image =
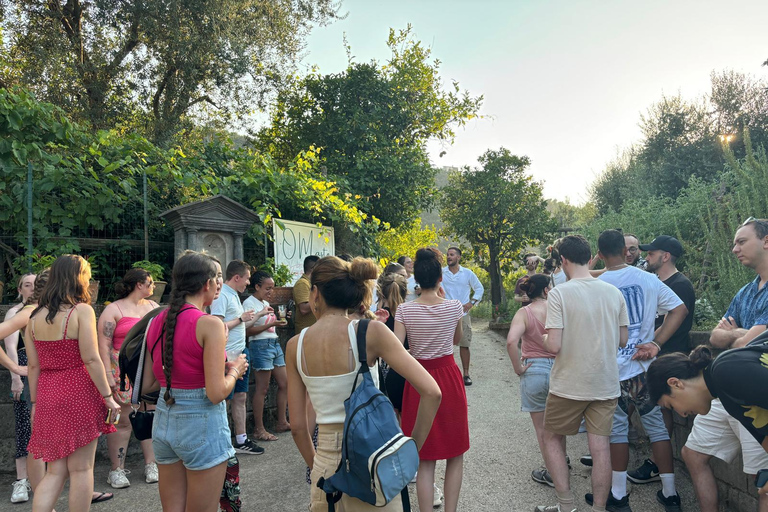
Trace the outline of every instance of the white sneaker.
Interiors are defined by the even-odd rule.
[[[11,503],[21,503],[29,501],[29,493],[31,490],[31,486],[27,478],[17,480],[12,484],[13,488],[11,499]]]
[[[110,484],[113,488],[118,489],[126,488],[130,486],[130,481],[125,476],[131,472],[122,468],[118,468],[110,471],[107,479],[107,483]]]
[[[152,462],[145,465],[144,474],[146,483],[150,484],[153,483],[157,483],[159,479],[158,468],[156,462]]]
[[[418,473],[417,471],[414,475],[414,476],[410,482],[408,483],[416,483]]]
[[[434,485],[433,483],[434,487],[433,508],[437,508],[441,506],[443,502],[443,494],[439,487],[435,484]]]

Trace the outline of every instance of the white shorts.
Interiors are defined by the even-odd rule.
[[[685,445],[688,449],[718,458],[730,464],[741,450],[743,458],[743,472],[749,475],[754,475],[761,469],[768,468],[768,454],[749,432],[742,426],[740,422],[728,414],[719,400],[715,398],[712,402],[711,411],[706,415],[699,415],[695,418],[692,430]]]

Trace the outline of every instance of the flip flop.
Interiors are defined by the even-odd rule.
[[[468,376],[464,376],[463,380],[465,386],[471,386],[472,384],[472,379]]]
[[[276,436],[272,434],[267,431],[263,431],[263,432],[254,434],[254,438],[257,440],[269,442],[272,441],[276,441],[278,440],[277,436]]]
[[[94,495],[92,498],[91,503],[98,503],[107,501],[113,498],[113,493],[109,493],[102,492],[98,493],[94,493]]]

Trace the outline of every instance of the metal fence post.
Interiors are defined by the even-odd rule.
[[[33,235],[33,217],[32,213],[33,203],[33,168],[32,163],[28,161],[27,184],[27,206],[28,210],[27,221],[27,256],[28,272],[32,274]]]

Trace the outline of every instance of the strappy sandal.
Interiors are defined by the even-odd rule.
[[[254,433],[254,437],[256,440],[269,442],[272,441],[277,441],[278,437],[272,434],[265,430],[261,432],[256,432]]]

